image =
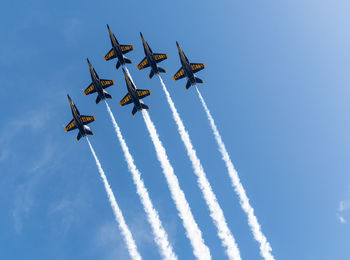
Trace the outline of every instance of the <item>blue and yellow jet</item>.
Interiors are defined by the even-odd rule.
[[[101,100],[105,100],[107,98],[111,98],[113,97],[104,90],[104,89],[109,87],[113,85],[115,81],[111,80],[100,79],[98,75],[92,66],[89,61],[89,59],[87,59],[88,64],[89,66],[92,83],[84,90],[83,91],[85,95],[88,95],[96,92],[99,94],[98,95],[95,102],[97,105]]]
[[[146,57],[141,61],[137,67],[140,70],[146,68],[150,66],[151,68],[150,74],[149,76],[150,80],[155,74],[157,74],[161,72],[165,74],[166,70],[157,66],[157,62],[158,63],[168,58],[167,54],[165,54],[153,53],[147,42],[145,41],[141,32],[140,33],[142,40],[144,50]]]
[[[186,86],[186,90],[197,83],[203,83],[203,80],[198,78],[194,74],[199,71],[205,68],[205,65],[202,63],[190,63],[188,59],[184,53],[181,49],[178,43],[179,42],[176,42],[179,54],[182,67],[179,69],[173,77],[175,81],[179,79],[183,78],[186,76],[188,78]]]
[[[76,129],[80,129],[76,139],[78,141],[82,138],[80,137],[84,137],[87,135],[92,135],[94,134],[87,125],[88,124],[96,120],[94,116],[90,116],[80,115],[80,112],[72,101],[69,95],[68,96],[67,94],[70,105],[73,118],[68,124],[65,128],[66,132]]]
[[[141,99],[151,94],[151,91],[149,90],[136,89],[135,85],[132,81],[128,76],[123,67],[123,72],[124,74],[128,92],[124,98],[119,102],[121,107],[122,106],[127,105],[134,102],[134,106],[131,114],[133,115],[138,111],[144,109],[149,109],[149,106],[146,105],[142,103]]]
[[[107,61],[116,58],[118,58],[118,61],[116,65],[116,69],[117,69],[121,66],[125,65],[127,63],[131,64],[133,62],[132,61],[123,55],[133,50],[134,49],[133,45],[120,45],[115,36],[111,31],[108,24],[107,23],[107,27],[109,32],[110,40],[112,45],[112,49],[106,54],[104,58]]]

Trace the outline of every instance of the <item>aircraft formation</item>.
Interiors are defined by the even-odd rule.
[[[124,75],[128,92],[123,99],[119,102],[120,106],[124,106],[133,103],[132,115],[143,109],[149,109],[149,106],[145,105],[141,100],[151,94],[150,90],[137,89],[133,82],[123,67],[133,62],[124,55],[134,49],[133,45],[122,45],[120,44],[108,25],[107,26],[112,47],[110,51],[104,57],[105,61],[117,59],[117,62],[115,67],[118,71],[121,65]],[[198,83],[203,83],[203,80],[195,76],[195,73],[205,68],[204,63],[190,63],[188,59],[180,47],[179,43],[176,42],[179,54],[181,64],[181,68],[177,71],[173,77],[174,81],[187,77],[186,89]],[[160,73],[166,73],[166,70],[156,65],[169,57],[167,54],[158,53],[154,53],[140,31],[142,43],[144,49],[145,57],[137,66],[138,70],[144,69],[150,67],[149,79]],[[83,92],[86,96],[97,92],[96,105],[102,100],[113,98],[105,89],[113,85],[115,81],[106,79],[100,79],[97,73],[87,58],[92,82]],[[76,139],[78,142],[83,137],[89,135],[93,135],[93,133],[87,125],[95,120],[95,116],[84,116],[80,114],[76,106],[68,95],[69,100],[73,116],[73,119],[69,122],[65,128],[66,132],[77,129],[80,130]]]
[[[186,235],[192,246],[194,256],[198,259],[211,259],[210,250],[205,244],[199,228],[192,214],[191,209],[176,176],[154,125],[147,111],[150,107],[143,103],[142,99],[152,94],[149,89],[137,89],[126,65],[133,62],[125,55],[134,49],[133,45],[121,45],[107,24],[110,41],[112,47],[104,57],[105,61],[116,60],[115,70],[122,69],[126,83],[127,93],[119,103],[121,107],[133,103],[132,117],[140,110],[154,147],[170,192],[186,231]],[[213,223],[216,227],[218,236],[229,260],[241,260],[239,249],[225,218],[224,213],[219,203],[193,146],[189,135],[182,121],[162,79],[159,73],[166,73],[166,70],[157,65],[168,58],[167,53],[154,53],[142,34],[140,33],[145,56],[137,66],[138,70],[150,68],[149,80],[155,75],[158,76],[186,151],[197,179],[198,186],[208,207]],[[114,116],[106,100],[113,97],[105,90],[114,84],[114,81],[109,79],[101,79],[87,58],[91,80],[90,85],[83,91],[85,95],[97,94],[95,104],[104,101],[120,143],[129,170],[132,176],[149,222],[156,242],[164,259],[176,260],[177,258],[168,240],[166,232],[162,226],[159,216],[153,205],[140,175]],[[196,87],[197,94],[201,102],[226,167],[233,187],[239,198],[241,208],[245,212],[254,238],[260,244],[260,255],[266,260],[274,260],[270,245],[262,231],[242,184],[230,158],[209,110],[198,88]],[[96,120],[94,116],[81,115],[78,109],[67,94],[73,118],[65,128],[66,132],[78,129],[77,142],[85,136],[96,162],[119,227],[132,259],[137,260],[141,259],[131,233],[127,226],[99,161],[87,136],[94,134],[87,125]],[[177,41],[176,43],[181,65],[180,69],[172,76],[175,81],[187,77],[186,90],[199,83],[203,83],[202,79],[198,78],[195,74],[205,68],[204,63],[191,63]]]

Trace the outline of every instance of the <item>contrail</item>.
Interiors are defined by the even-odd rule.
[[[274,260],[274,257],[271,252],[272,251],[271,247],[264,234],[262,233],[260,224],[258,222],[257,218],[254,214],[254,210],[250,203],[242,184],[241,183],[237,172],[235,169],[217,128],[215,124],[214,120],[200,92],[196,87],[197,92],[203,107],[206,113],[211,127],[216,140],[223,159],[227,167],[230,178],[235,191],[238,195],[240,200],[240,204],[242,208],[247,215],[248,219],[248,223],[250,227],[253,234],[254,238],[260,245],[260,254],[264,259],[269,260]]]
[[[163,227],[157,211],[153,206],[152,202],[150,198],[147,190],[141,177],[141,174],[137,168],[135,164],[132,156],[129,151],[128,147],[123,137],[120,129],[110,108],[106,100],[105,102],[106,107],[114,127],[124,154],[126,162],[127,162],[129,171],[131,172],[133,179],[137,189],[137,192],[140,198],[145,211],[147,215],[148,220],[152,228],[153,233],[155,237],[155,241],[159,248],[163,259],[176,260],[177,258],[173,251],[172,247],[169,242],[167,234]]]
[[[178,127],[178,131],[185,146],[193,168],[196,175],[198,184],[201,190],[207,205],[210,211],[210,215],[213,220],[218,232],[218,235],[222,242],[222,244],[226,249],[226,253],[230,260],[235,260],[233,259],[239,260],[241,259],[239,250],[236,243],[234,238],[228,226],[223,212],[220,206],[208,180],[205,173],[200,161],[193,146],[189,136],[173,102],[169,93],[160,75],[158,75],[164,92],[172,112],[173,117]]]
[[[150,118],[149,113],[145,110],[141,110],[147,128],[154,145],[156,151],[157,157],[161,165],[163,172],[165,176],[173,199],[177,208],[179,215],[183,222],[184,227],[186,231],[186,235],[190,241],[197,259],[211,259],[209,248],[205,244],[202,237],[202,234],[195,221],[193,216],[189,205],[185,197],[184,193],[181,189],[177,178],[171,165],[169,161],[164,147],[162,143],[159,138],[158,134],[154,125]]]
[[[125,221],[121,211],[117,203],[114,195],[112,190],[111,189],[105,174],[98,159],[92,146],[88,138],[86,136],[86,139],[90,148],[92,154],[96,162],[97,167],[104,184],[107,194],[117,222],[119,226],[119,228],[124,238],[124,240],[127,246],[130,257],[134,260],[142,260],[141,256],[138,251],[137,247],[130,231]]]

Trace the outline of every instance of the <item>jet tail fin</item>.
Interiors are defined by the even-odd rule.
[[[164,73],[166,73],[166,70],[160,67],[158,67],[159,72]]]
[[[121,65],[120,61],[118,59],[118,61],[116,65],[116,69],[118,70]]]
[[[125,63],[132,64],[132,61],[129,59],[124,57],[124,59]]]

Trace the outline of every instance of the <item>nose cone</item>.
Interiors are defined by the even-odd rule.
[[[112,33],[108,24],[107,23],[107,28],[109,32],[110,35],[112,35]]]
[[[177,49],[178,47],[179,52],[181,52],[181,49],[179,44],[176,40]]]
[[[68,99],[71,106],[72,106],[72,101],[69,95],[67,94]]]
[[[92,66],[88,58],[87,59],[87,60],[90,70],[92,70]]]

